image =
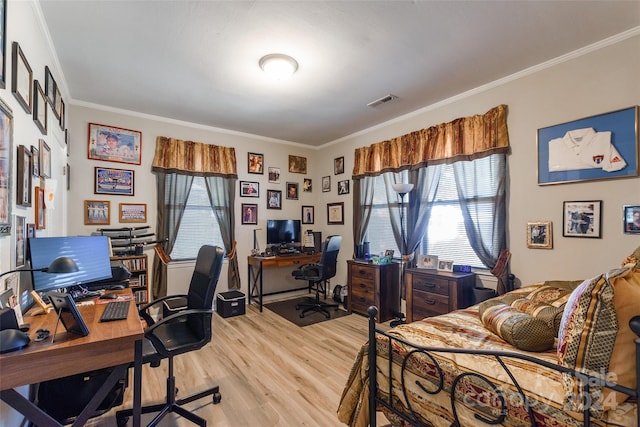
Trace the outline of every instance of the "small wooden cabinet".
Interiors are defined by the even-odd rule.
[[[406,285],[407,323],[425,318],[447,313],[454,310],[469,307],[473,302],[473,290],[476,280],[474,273],[463,273],[449,272],[421,269],[406,269]]]
[[[370,306],[376,306],[378,310],[377,322],[383,322],[392,319],[396,313],[400,311],[399,269],[396,263],[381,265],[360,262],[348,259],[348,311],[367,316],[367,311]]]
[[[144,254],[142,255],[120,256],[110,258],[113,261],[121,261],[131,274],[129,281],[129,287],[131,288],[135,298],[136,304],[141,304],[149,302],[148,275],[148,256]]]

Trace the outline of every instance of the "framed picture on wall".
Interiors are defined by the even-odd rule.
[[[24,266],[26,262],[26,254],[27,250],[26,239],[27,234],[26,225],[26,218],[23,216],[15,215],[14,233],[14,239],[13,246],[15,249],[14,264],[14,268],[18,268]]]
[[[39,143],[40,151],[39,149],[40,158],[39,162],[40,176],[44,178],[51,178],[51,152],[50,148],[46,142],[40,138]]]
[[[31,149],[32,167],[32,176],[36,177],[40,177],[40,162],[39,149],[34,146],[31,146],[30,151]]]
[[[289,172],[294,173],[307,174],[307,158],[300,156],[288,155]]]
[[[302,206],[302,224],[314,224],[314,206]]]
[[[286,194],[286,198],[292,200],[298,200],[298,190],[299,188],[298,183],[292,182],[287,182],[286,185],[287,190]]]
[[[601,238],[601,209],[602,201],[595,200],[593,201],[567,201],[563,202],[563,237],[569,237],[596,238]]]
[[[84,225],[110,225],[110,202],[102,200],[84,200]]]
[[[12,81],[11,90],[14,95],[27,114],[31,114],[32,110],[33,88],[33,72],[18,42],[14,41],[12,45]]]
[[[267,190],[267,209],[281,209],[281,200],[282,192],[279,190]]]
[[[259,183],[257,182],[244,181],[240,181],[240,197],[259,197]]]
[[[242,225],[256,225],[258,221],[258,204],[244,204],[244,202],[241,206],[242,212]]]
[[[623,207],[623,227],[624,233],[631,234],[640,234],[640,205],[627,205]]]
[[[303,191],[306,192],[312,192],[312,179],[305,178],[303,182]]]
[[[248,152],[248,173],[255,174],[264,174],[264,155],[262,154]]]
[[[4,89],[6,80],[6,65],[7,61],[6,50],[6,41],[7,37],[6,32],[6,21],[7,0],[1,0],[0,9],[0,74],[0,88]]]
[[[344,173],[344,158],[343,156],[334,159],[334,175],[338,175]]]
[[[142,132],[113,126],[91,123],[88,124],[88,158],[94,160],[99,160],[139,165],[141,164],[141,150]]]
[[[12,193],[13,178],[12,174],[13,142],[13,119],[12,110],[0,98],[0,123],[2,127],[0,134],[0,236],[9,235],[12,227],[11,220],[11,214],[13,202]]]
[[[32,183],[31,164],[32,158],[30,149],[27,149],[24,145],[19,145],[17,152],[17,169],[16,204],[20,206],[31,206],[31,187]]]
[[[328,224],[331,225],[340,224],[344,224],[344,202],[339,202],[337,203],[331,203],[327,204],[327,214]]]
[[[540,222],[527,222],[527,248],[553,249],[552,226],[552,221],[544,221]]]
[[[274,183],[279,184],[280,182],[280,168],[274,167],[269,167],[268,170],[268,182],[270,183]]]
[[[322,192],[330,192],[331,190],[331,177],[329,176],[325,176],[323,177],[322,178]]]
[[[96,167],[95,166],[94,187],[94,194],[110,194],[117,195],[134,196],[134,171],[130,170]]]
[[[38,80],[34,80],[34,86],[33,115],[33,119],[36,125],[43,135],[47,135],[48,111],[46,99],[46,96]]]
[[[119,222],[124,223],[145,223],[147,220],[147,205],[143,203],[119,203]]]
[[[41,230],[46,228],[45,202],[45,193],[44,188],[40,187],[35,187],[34,195],[35,199],[35,213],[36,229]]]

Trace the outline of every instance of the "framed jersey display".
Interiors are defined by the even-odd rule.
[[[639,175],[638,160],[638,152],[639,148],[638,133],[639,107],[634,106],[628,108],[539,129],[537,134],[538,170],[538,185],[543,185],[615,178],[634,177]]]

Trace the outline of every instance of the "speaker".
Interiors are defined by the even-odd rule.
[[[322,234],[321,232],[317,232],[313,231],[314,239],[314,249],[315,253],[319,253],[321,252],[323,247]]]
[[[15,312],[12,308],[2,308],[0,311],[0,330],[11,329],[20,329],[18,324],[17,319]]]

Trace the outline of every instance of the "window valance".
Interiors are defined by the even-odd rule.
[[[157,136],[156,147],[152,168],[153,172],[174,173],[179,173],[196,176],[219,176],[229,178],[237,178],[235,149],[231,147],[226,147],[190,141],[185,141],[167,137]]]
[[[353,179],[359,179],[365,176],[376,176],[385,172],[396,172],[407,169],[413,169],[425,167],[429,164],[448,163],[461,160],[471,160],[502,152],[507,152],[509,148],[509,140],[506,119],[507,105],[498,105],[483,115],[476,115],[437,125],[374,144],[370,146],[357,148],[355,152],[353,175]]]

